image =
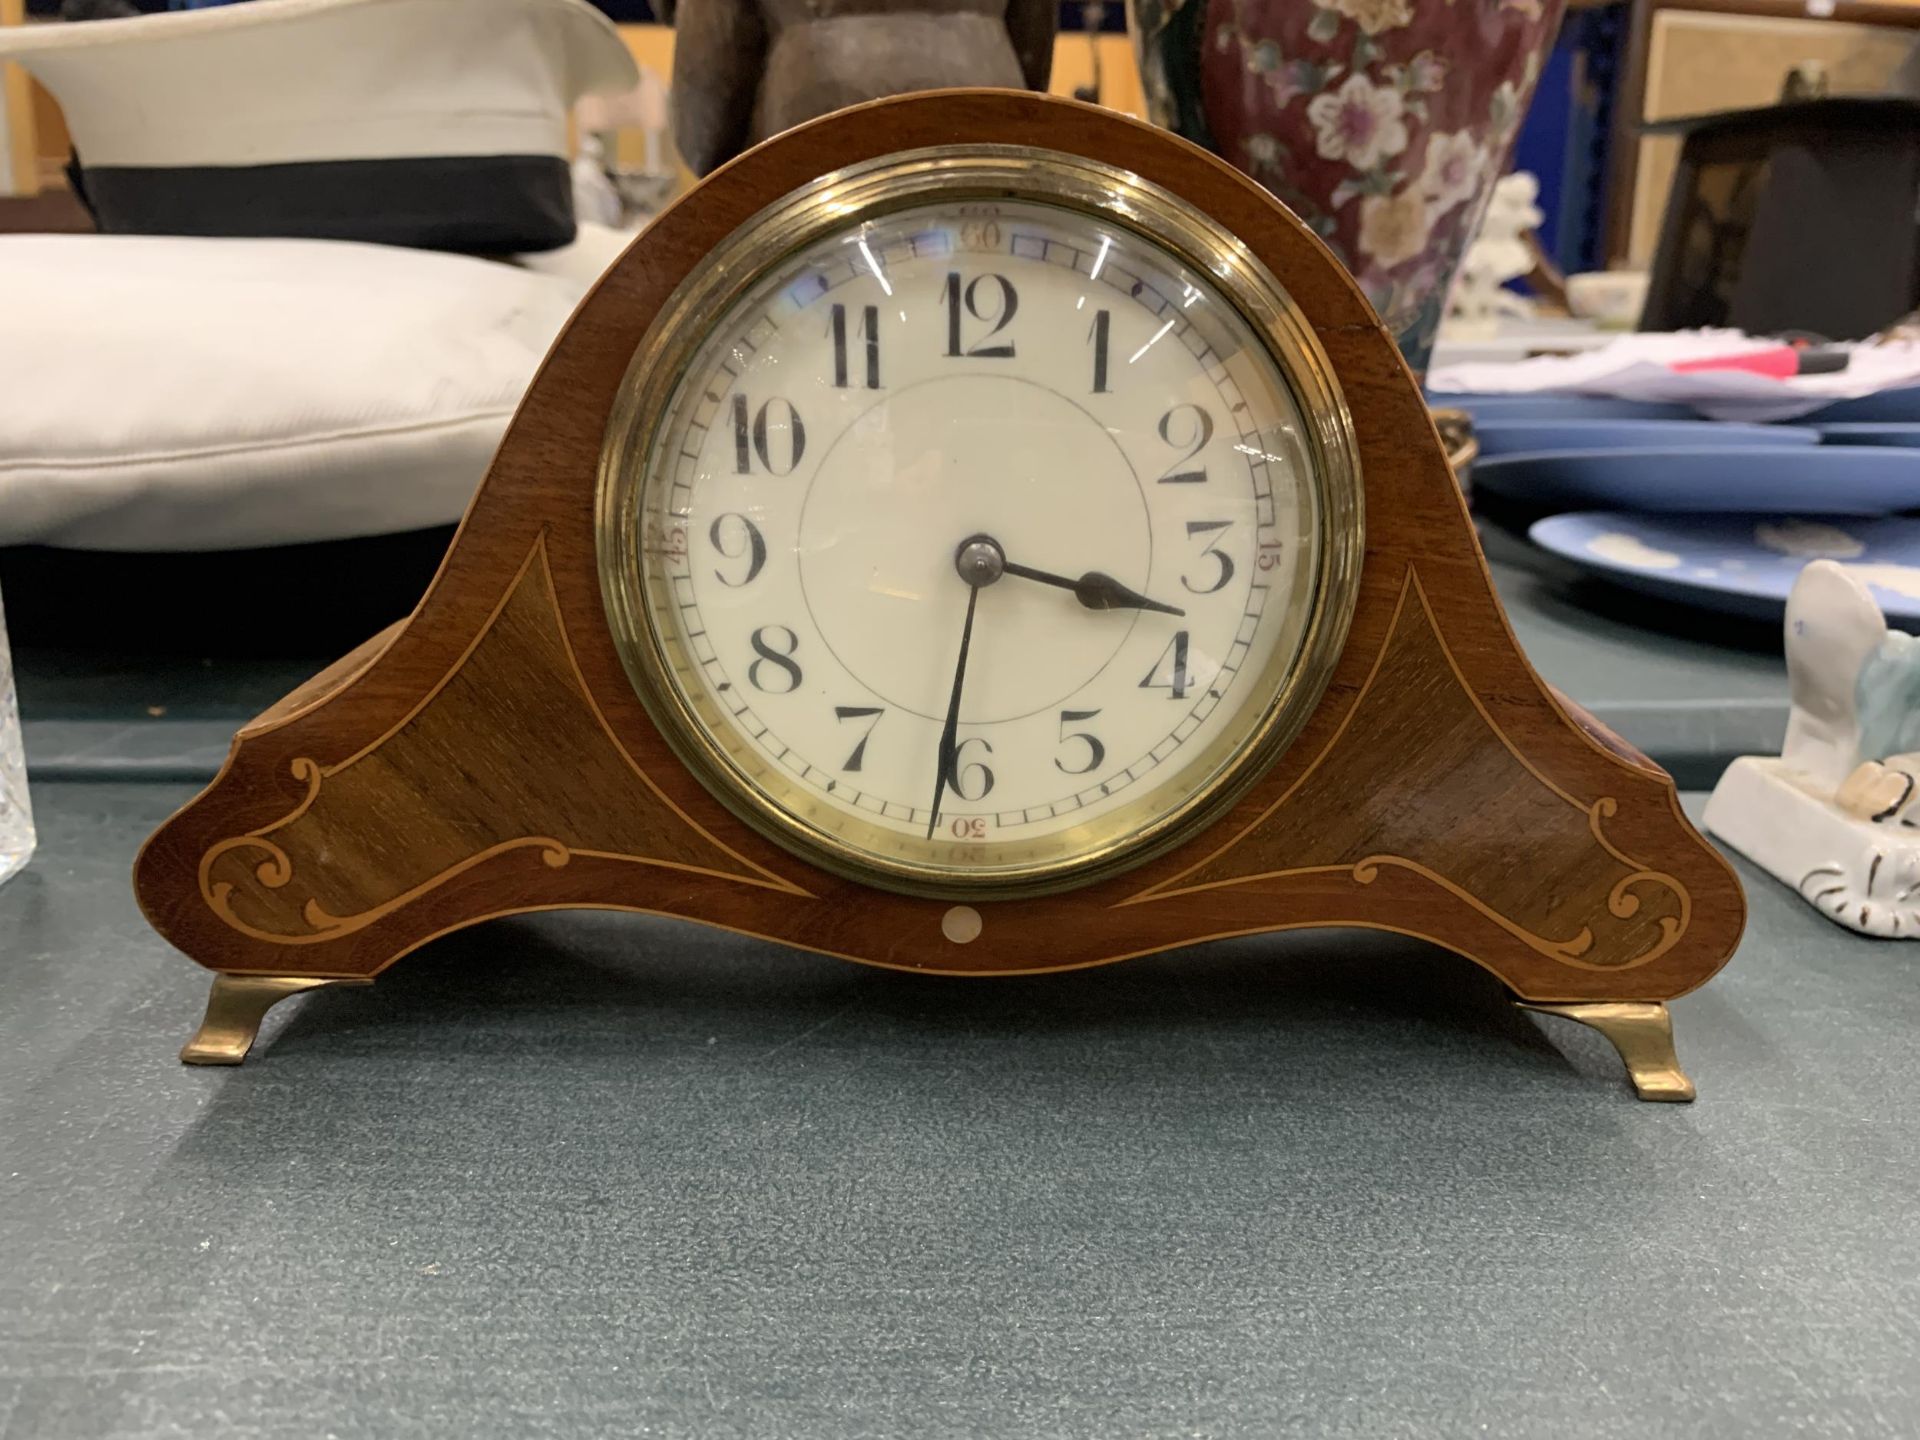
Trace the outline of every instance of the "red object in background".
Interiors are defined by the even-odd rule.
[[[1783,379],[1803,374],[1834,373],[1847,368],[1848,354],[1842,351],[1784,345],[1747,353],[1671,363],[1668,368],[1677,373],[1694,373],[1716,371],[1736,371]]]

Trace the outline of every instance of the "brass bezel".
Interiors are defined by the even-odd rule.
[[[1312,714],[1335,668],[1356,605],[1364,541],[1363,490],[1351,415],[1327,357],[1303,314],[1267,267],[1212,217],[1131,172],[1084,156],[1027,147],[977,144],[934,147],[863,162],[804,185],[759,210],[709,253],[669,297],[634,353],[609,417],[597,478],[596,546],[602,593],[616,649],[640,699],[676,755],[714,796],[743,822],[808,862],[848,879],[894,891],[943,899],[990,899],[1050,893],[1094,883],[1164,853],[1217,820],[1271,768]],[[760,792],[710,736],[670,678],[661,636],[645,599],[639,559],[644,466],[686,372],[710,328],[770,267],[855,220],[934,201],[989,201],[1028,200],[1079,211],[1134,232],[1205,274],[1265,344],[1301,412],[1318,501],[1319,565],[1309,592],[1313,607],[1292,665],[1240,745],[1222,761],[1213,781],[1101,849],[1023,867],[969,870],[891,862],[803,822]],[[1109,824],[1136,808],[1129,805],[1100,818]],[[1142,810],[1164,787],[1156,787],[1135,803]]]

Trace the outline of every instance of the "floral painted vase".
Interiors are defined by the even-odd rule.
[[[1129,0],[1129,17],[1153,119],[1216,152],[1266,185],[1324,239],[1357,278],[1417,372],[1424,369],[1454,270],[1505,167],[1546,51],[1555,37],[1565,0]]]

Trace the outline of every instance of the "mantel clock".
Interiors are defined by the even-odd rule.
[[[189,1061],[237,1062],[275,999],[316,985],[364,981],[431,938],[492,916],[577,905],[648,910],[905,970],[1010,974],[1090,965],[1234,934],[1348,924],[1423,936],[1479,962],[1527,1004],[1597,1026],[1617,1043],[1643,1098],[1690,1099],[1663,1005],[1725,963],[1744,919],[1738,883],[1680,813],[1670,778],[1540,681],[1513,643],[1419,388],[1355,286],[1314,236],[1254,182],[1181,140],[1095,108],[1012,92],[966,91],[907,97],[837,114],[766,143],[709,178],[648,229],[582,304],[531,387],[432,587],[416,612],[241,729],[220,779],[155,834],[136,867],[140,899],[161,934],[219,974]]]

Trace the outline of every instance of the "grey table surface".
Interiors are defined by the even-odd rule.
[[[1496,528],[1482,525],[1483,543],[1516,634],[1540,672],[1661,763],[1685,786],[1710,787],[1732,757],[1778,749],[1786,722],[1786,682],[1777,629],[1641,599],[1581,577],[1576,569]],[[220,661],[202,657],[138,657],[27,651],[18,656],[28,758],[37,778],[207,779],[219,769],[234,728],[336,657],[331,653]]]
[[[971,983],[886,973],[636,916],[560,915],[501,922],[435,943],[365,990],[323,992],[280,1008],[243,1069],[186,1070],[172,1059],[201,1007],[204,978],[143,926],[125,882],[137,841],[188,793],[180,784],[54,781],[37,786],[42,852],[0,895],[0,1437],[64,1437],[1057,1436],[1884,1436],[1920,1434],[1920,965],[1911,946],[1851,938],[1748,869],[1752,925],[1730,969],[1675,1007],[1682,1053],[1703,1097],[1691,1108],[1634,1102],[1605,1043],[1577,1026],[1518,1014],[1472,966],[1412,941],[1319,932],[1241,941],[1070,975]]]

